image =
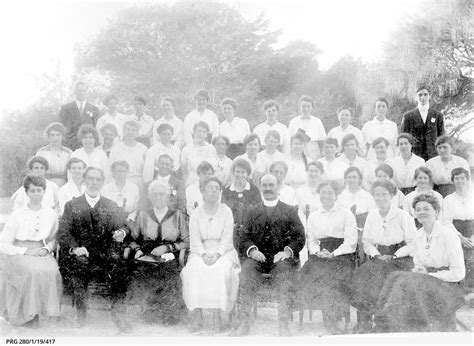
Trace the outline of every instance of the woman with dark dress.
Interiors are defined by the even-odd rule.
[[[461,243],[457,234],[437,220],[437,215],[440,211],[440,206],[437,198],[430,194],[415,196],[413,203],[417,219],[424,226],[417,231],[413,243],[413,255],[414,267],[413,271],[394,271],[386,279],[378,300],[376,313],[374,319],[376,332],[424,332],[435,331],[439,332],[454,331],[456,326],[456,312],[464,303],[465,290],[460,283],[465,277],[465,267]]]
[[[369,211],[365,224],[362,237],[363,248],[366,255],[366,260],[354,273],[351,285],[351,304],[358,309],[358,323],[354,331],[361,333],[370,331],[372,327],[372,316],[375,312],[377,300],[385,280],[390,273],[397,270],[408,270],[414,267],[410,256],[412,241],[416,233],[415,222],[408,212],[395,207],[391,202],[393,196],[397,190],[396,185],[387,180],[381,179],[374,182],[371,192],[378,208]]]
[[[129,290],[132,300],[142,305],[142,318],[149,323],[159,321],[166,325],[173,325],[178,323],[185,307],[182,297],[179,273],[181,269],[181,265],[178,260],[182,250],[189,249],[189,234],[184,215],[179,211],[168,209],[169,197],[171,193],[169,185],[161,181],[153,181],[148,188],[148,196],[153,206],[148,210],[143,210],[133,213],[128,217],[131,230],[131,237],[128,250],[128,258],[135,260],[136,266],[135,277]]]
[[[306,306],[322,310],[324,326],[330,333],[337,334],[343,332],[342,327],[338,324],[342,318],[348,315],[349,309],[349,297],[347,289],[351,279],[354,266],[354,254],[356,250],[358,237],[355,217],[349,209],[341,208],[335,204],[341,188],[336,181],[322,182],[318,188],[322,207],[309,215],[307,226],[307,245],[309,253],[309,258],[300,271],[301,297]]]

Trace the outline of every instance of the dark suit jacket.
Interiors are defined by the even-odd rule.
[[[112,237],[115,230],[123,229],[128,233],[123,215],[116,203],[106,198],[101,197],[95,206],[91,209],[84,195],[84,194],[66,203],[63,214],[59,221],[58,236],[58,240],[61,250],[67,251],[71,248],[78,247],[86,247],[90,254],[99,253],[108,253],[116,244]]]
[[[81,125],[86,124],[90,124],[95,127],[98,119],[100,115],[97,107],[87,102],[84,107],[82,114],[80,114],[76,101],[69,103],[62,106],[59,115],[59,121],[65,126],[67,130],[66,135],[64,141],[66,146],[73,150],[75,150],[81,147],[81,143],[77,140],[77,133]]]
[[[257,246],[258,250],[264,254],[266,258],[266,262],[273,262],[273,256],[284,249],[287,246],[292,249],[294,257],[298,258],[299,253],[305,245],[305,236],[304,227],[298,216],[297,208],[278,201],[272,216],[268,217],[265,207],[262,202],[254,208],[249,210],[245,219],[243,228],[239,237],[238,246],[241,256],[247,257],[247,250],[252,246]]]
[[[444,124],[444,118],[442,114],[430,108],[428,112],[426,123],[424,124],[418,108],[416,108],[409,111],[403,115],[401,130],[402,133],[410,133],[415,137],[416,141],[415,145],[413,147],[413,153],[421,157],[426,161],[431,158],[437,156],[435,145],[435,142],[437,138],[445,133]]]

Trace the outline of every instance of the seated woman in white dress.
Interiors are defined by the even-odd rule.
[[[230,185],[231,181],[231,168],[233,161],[227,156],[228,148],[230,144],[229,139],[224,136],[217,136],[212,139],[212,145],[216,148],[217,162],[217,166],[214,175],[220,180],[224,187]]]
[[[59,188],[56,184],[46,179],[46,188],[44,192],[43,202],[42,203],[43,205],[53,209],[58,210],[58,192]],[[29,170],[29,174],[42,177],[44,178],[45,173],[48,169],[49,165],[47,161],[44,157],[36,156],[30,159],[27,166]],[[26,206],[29,201],[29,197],[25,190],[24,186],[22,186],[10,197],[13,202],[13,210]]]
[[[261,147],[261,143],[258,134],[253,133],[245,137],[244,143],[246,150],[245,154],[235,157],[234,161],[238,159],[243,159],[247,160],[250,164],[252,171],[251,182],[258,187],[260,186],[260,178],[264,175],[265,171],[265,166],[263,161],[258,155]]]
[[[198,181],[197,168],[202,161],[208,161],[214,168],[217,167],[217,156],[215,147],[208,143],[207,139],[210,132],[208,123],[202,121],[197,121],[193,127],[193,142],[184,147],[181,153],[181,169],[183,178],[186,187]]]
[[[290,153],[286,156],[284,161],[288,164],[289,169],[285,178],[285,184],[295,189],[303,185],[306,181],[306,172],[308,160],[304,151],[307,144],[309,140],[309,137],[303,133],[298,132],[292,136],[290,140]]]
[[[0,235],[0,253],[7,255],[3,267],[2,279],[0,283],[0,315],[7,319],[11,325],[22,325],[34,328],[38,327],[39,315],[54,317],[60,316],[60,303],[62,291],[62,280],[56,260],[50,253],[55,249],[58,224],[57,213],[42,202],[47,187],[45,179],[40,176],[28,175],[24,180],[23,187],[28,197],[28,204],[13,211]]]
[[[325,139],[323,147],[323,157],[317,161],[322,163],[324,167],[325,174],[325,178],[331,180],[336,180],[342,185],[344,178],[344,172],[349,166],[348,164],[341,160],[336,159],[336,156],[338,145],[337,139],[329,137]]]
[[[190,244],[190,254],[186,265],[181,272],[183,287],[183,295],[185,303],[192,316],[192,324],[191,331],[196,331],[202,328],[203,321],[202,316],[202,309],[213,309],[214,330],[222,330],[221,312],[229,312],[233,307],[237,298],[239,280],[240,266],[237,253],[233,245],[233,230],[234,224],[232,212],[225,204],[219,202],[222,186],[218,178],[212,177],[202,182],[201,187],[204,203],[198,207],[191,216],[189,224]]]
[[[250,134],[250,128],[247,120],[234,115],[238,105],[235,99],[229,98],[224,98],[221,102],[220,106],[225,119],[219,126],[219,135],[227,137],[229,141],[226,155],[232,160],[236,157],[243,154],[245,151],[245,147],[243,143],[245,137]]]
[[[269,169],[269,173],[273,175],[277,178],[279,186],[279,192],[278,198],[280,201],[289,205],[296,205],[297,201],[296,200],[296,191],[291,187],[285,184],[285,178],[288,172],[288,165],[283,161],[275,161],[270,165]]]
[[[443,332],[456,330],[456,311],[465,303],[464,298],[465,292],[463,286],[458,283],[465,278],[465,267],[460,238],[450,229],[437,220],[437,215],[441,209],[437,199],[432,195],[419,195],[414,199],[413,204],[418,221],[424,226],[416,232],[413,242],[413,253],[414,268],[412,272],[402,271],[396,271],[390,274],[386,279],[377,303],[377,311],[374,318],[376,332]]]
[[[455,230],[461,240],[463,250],[466,269],[465,286],[470,288],[474,288],[474,236],[474,192],[470,183],[470,173],[462,167],[456,168],[452,171],[452,180],[456,188],[455,192],[445,197],[443,204],[443,221],[445,225]]]
[[[99,168],[104,172],[106,181],[110,180],[109,160],[104,150],[99,147],[95,146],[99,144],[99,136],[97,130],[93,126],[89,124],[85,124],[79,128],[77,137],[82,142],[82,147],[76,150],[71,154],[71,158],[75,157],[80,159],[86,163],[87,167],[91,166]]]
[[[367,169],[367,161],[358,154],[361,150],[358,144],[358,140],[354,134],[351,133],[344,136],[341,143],[342,151],[340,156],[335,159],[341,161],[349,167],[357,167],[363,175]]]
[[[394,184],[395,184],[393,180],[393,169],[387,164],[382,164],[376,168],[375,171],[376,179],[384,179],[389,181]],[[397,208],[402,208],[405,197],[402,192],[398,189],[396,189],[396,194],[393,196],[392,201],[392,205]]]
[[[137,210],[139,199],[139,190],[136,184],[135,184],[126,180],[129,174],[129,165],[127,161],[123,160],[113,162],[111,166],[113,180],[103,186],[101,193],[103,196],[117,203],[118,207],[122,209],[123,212],[128,214],[136,210]]]
[[[388,163],[394,170],[394,181],[403,194],[406,195],[411,192],[414,191],[416,186],[414,176],[415,170],[419,167],[425,166],[425,162],[424,159],[412,153],[412,148],[416,140],[410,133],[401,133],[397,139],[397,145],[401,154],[389,160]]]
[[[426,162],[426,166],[432,171],[433,175],[434,190],[440,193],[444,197],[455,191],[455,187],[451,179],[451,173],[453,169],[461,167],[469,171],[470,169],[468,162],[464,159],[458,156],[452,154],[453,146],[453,140],[448,135],[444,135],[437,138],[435,144],[438,156],[431,158]]]
[[[310,213],[320,208],[321,208],[321,204],[318,192],[317,192],[319,184],[323,181],[322,178],[324,171],[323,165],[317,161],[312,162],[308,163],[307,174],[307,180],[305,184],[296,189],[296,200],[298,207],[298,213],[302,222],[305,227],[307,222]]]
[[[278,131],[274,130],[269,130],[265,136],[265,149],[261,151],[256,155],[262,160],[265,167],[265,173],[269,173],[269,168],[271,164],[276,161],[281,161],[285,159],[285,155],[277,149],[280,142],[280,135]]]
[[[63,146],[62,141],[66,131],[64,125],[58,122],[54,122],[49,125],[44,132],[45,137],[47,137],[49,141],[49,145],[40,148],[36,154],[36,156],[43,156],[48,162],[49,168],[45,175],[45,178],[55,183],[60,187],[66,183],[66,172],[67,170],[66,165],[72,152],[69,148]]]
[[[173,171],[177,172],[180,167],[180,160],[181,150],[177,144],[172,144],[171,141],[173,137],[174,131],[173,127],[167,123],[162,123],[155,129],[158,134],[159,141],[155,143],[146,151],[145,160],[143,168],[143,175],[144,181],[147,185],[153,180],[154,172],[154,165],[158,157],[164,154],[169,155],[173,160]]]
[[[67,168],[68,174],[70,178],[67,183],[60,188],[58,192],[58,199],[60,215],[62,215],[66,203],[76,197],[78,197],[85,192],[85,187],[83,183],[83,179],[82,175],[86,167],[85,162],[77,158],[71,158],[67,164]]]
[[[113,148],[116,143],[118,135],[118,132],[115,126],[111,123],[107,123],[101,128],[100,133],[102,137],[103,141],[103,143],[98,147],[103,150],[107,157],[109,157],[111,152]]]
[[[423,167],[423,166],[416,169],[414,173],[414,177],[416,182],[416,186],[415,190],[411,192],[403,198],[402,208],[415,218],[415,223],[417,228],[421,228],[421,225],[415,217],[416,217],[412,204],[415,197],[421,194],[433,194],[438,200],[441,207],[443,202],[443,197],[437,192],[433,190],[432,185],[432,173],[427,167]],[[439,214],[439,220],[442,220],[442,208]]]
[[[387,180],[381,179],[374,182],[371,192],[378,207],[369,211],[363,230],[362,241],[362,247],[367,259],[354,273],[351,283],[351,305],[357,308],[358,312],[357,317],[358,323],[355,329],[356,332],[369,332],[372,327],[372,316],[376,311],[376,304],[385,280],[391,272],[399,270],[409,270],[414,266],[410,256],[412,241],[416,233],[415,225],[412,217],[405,211],[393,206],[391,202],[393,196],[397,190],[395,184]]]
[[[363,186],[368,192],[371,188],[372,183],[376,180],[375,169],[382,164],[386,164],[389,161],[387,153],[388,148],[389,144],[389,141],[383,137],[379,137],[374,139],[372,143],[372,147],[374,148],[375,158],[367,161],[367,168],[363,174],[364,175]]]
[[[202,161],[197,168],[197,173],[199,177],[198,181],[190,185],[185,189],[186,205],[186,212],[189,217],[192,213],[198,206],[203,204],[203,196],[201,192],[200,185],[202,182],[208,179],[212,176],[214,176],[214,169],[211,164],[206,161]]]

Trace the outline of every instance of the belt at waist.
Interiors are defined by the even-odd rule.
[[[396,251],[407,244],[405,243],[407,242],[403,241],[397,244],[393,244],[388,246],[382,245],[376,245],[377,250],[378,250],[381,255],[394,255]]]
[[[438,268],[430,267],[426,267],[427,272],[430,273],[434,273],[445,270],[449,270],[449,267],[442,267]]]

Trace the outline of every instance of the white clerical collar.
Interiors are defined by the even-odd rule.
[[[90,197],[86,192],[85,195],[86,200],[91,207],[92,208],[96,207],[95,206],[98,202],[101,197],[99,193],[96,197]]]
[[[264,206],[269,207],[275,207],[277,204],[279,200],[278,199],[272,200],[267,200],[263,198],[263,202]]]
[[[155,216],[156,216],[158,221],[161,223],[164,217],[168,211],[168,207],[166,205],[164,209],[158,210],[158,209],[154,207],[153,209],[154,209]]]

